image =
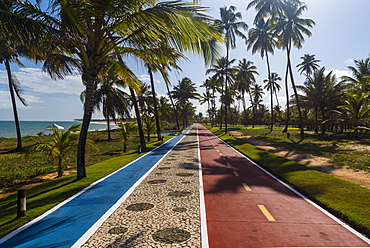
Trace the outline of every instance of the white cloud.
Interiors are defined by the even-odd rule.
[[[9,91],[0,91],[0,109],[10,109],[11,107],[11,103],[10,98]]]
[[[346,70],[330,69],[331,70],[326,70],[325,73],[326,74],[330,72],[331,71],[333,71],[333,74],[337,76],[336,77],[339,81],[340,79],[340,77],[345,76],[351,76],[351,73],[350,72]]]
[[[348,59],[343,62],[347,65],[354,65],[354,60],[352,59]]]
[[[22,68],[18,71],[14,72],[21,84],[21,88],[25,91],[31,91],[39,93],[48,94],[56,94],[61,93],[66,94],[79,95],[84,90],[84,86],[82,84],[80,75],[67,76],[65,79],[56,81],[51,79],[47,74],[42,72],[40,68]],[[4,84],[7,82],[7,76],[5,71],[0,71],[0,82]]]
[[[138,77],[139,79],[140,80],[145,83],[150,83],[150,76],[146,74],[143,74]],[[154,79],[154,82],[157,83],[161,83],[161,81],[156,79]]]

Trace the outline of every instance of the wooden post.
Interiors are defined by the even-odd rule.
[[[26,215],[26,189],[19,189],[18,192],[17,210],[17,217],[22,217]]]

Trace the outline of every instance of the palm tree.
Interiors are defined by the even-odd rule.
[[[346,94],[347,98],[344,103],[341,107],[345,112],[351,119],[354,126],[361,124],[364,119],[370,116],[370,103],[368,99],[369,94],[365,93],[356,94],[354,93],[348,93]]]
[[[215,73],[214,74],[211,79],[214,84],[220,84],[221,86],[220,91],[221,95],[221,99],[226,99],[225,95],[226,95],[224,87],[226,84],[225,80],[226,81],[230,82],[230,83],[234,81],[235,71],[235,69],[230,66],[235,62],[235,58],[230,61],[224,57],[221,58],[216,60],[215,64],[211,66],[214,68],[208,69],[205,74]],[[223,101],[221,101],[221,109],[220,116],[221,114],[220,123],[220,129],[222,129],[223,106],[227,104]]]
[[[67,130],[61,131],[56,128],[52,128],[54,134],[52,140],[47,143],[38,143],[34,144],[27,148],[26,155],[37,151],[42,152],[46,151],[48,153],[48,157],[49,161],[57,160],[57,167],[58,177],[63,176],[63,172],[64,168],[62,163],[65,158],[69,155],[73,155],[77,148],[79,134],[76,132],[81,130],[80,129],[81,124],[74,124]],[[97,151],[98,149],[91,140],[87,140],[87,145]]]
[[[274,118],[274,113],[273,115],[274,110],[273,99],[274,94],[277,95],[277,93],[281,88],[277,81],[281,81],[281,77],[279,77],[277,73],[273,72],[271,75],[270,80],[269,79],[265,79],[264,82],[266,83],[264,87],[267,91],[270,91],[271,100],[270,98],[271,104],[271,123],[270,132],[274,131],[273,130]]]
[[[156,127],[155,118],[152,116],[150,116],[146,113],[144,113],[143,116],[143,118],[145,126],[145,130],[147,133],[147,140],[149,143],[150,139],[150,134],[154,131]]]
[[[207,112],[210,120],[211,126],[213,122],[213,121],[211,113],[211,105],[210,103],[212,99],[212,95],[210,91],[210,90],[207,89],[205,92],[204,91],[202,95],[201,95],[199,103],[202,105],[202,104],[207,103]]]
[[[257,107],[261,104],[262,100],[263,99],[261,99],[264,93],[261,85],[259,85],[255,83],[251,89],[251,97],[252,95],[251,102],[253,114],[253,122],[252,127],[254,128],[255,123],[256,111]]]
[[[243,18],[240,12],[235,13],[236,7],[231,5],[227,10],[227,6],[220,8],[220,14],[221,20],[215,20],[215,24],[218,26],[218,30],[225,35],[226,43],[226,61],[229,61],[229,49],[236,49],[236,36],[238,36],[245,40],[246,40],[246,36],[238,29],[248,30],[248,25],[244,22],[238,20]],[[227,78],[228,70],[228,63],[226,64],[225,83],[225,95],[227,100],[228,88],[228,82]],[[225,133],[228,133],[227,127],[228,109],[228,105],[229,104],[225,103]]]
[[[305,54],[304,55],[302,58],[301,56],[302,62],[296,66],[298,69],[298,73],[299,71],[301,75],[303,73],[305,74],[307,79],[311,74],[319,68],[318,62],[319,64],[320,60],[315,59],[315,55]]]
[[[313,73],[313,75],[308,78],[304,85],[297,86],[297,90],[298,89],[303,92],[303,95],[298,95],[300,104],[302,102],[302,106],[313,109],[315,113],[315,122],[317,124],[318,116],[317,112],[320,111],[322,116],[322,134],[325,134],[325,122],[326,124],[325,115],[327,111],[334,110],[340,104],[343,94],[343,90],[342,83],[336,83],[336,78],[332,71],[325,75],[325,67],[323,67]],[[317,125],[315,124],[315,132],[317,132]]]
[[[302,140],[304,137],[304,128],[302,115],[298,99],[298,95],[294,80],[294,77],[292,69],[290,56],[292,45],[300,49],[304,41],[304,34],[311,37],[312,33],[305,27],[312,27],[316,24],[313,20],[300,18],[302,12],[306,10],[307,6],[301,3],[297,3],[285,1],[281,8],[281,13],[277,20],[274,28],[277,36],[280,37],[280,46],[287,51],[287,71],[290,75],[290,78],[294,93],[299,117],[300,135]],[[287,112],[287,121],[286,126],[284,131],[287,131],[289,119],[289,112]],[[287,93],[287,106],[289,102],[289,96]],[[287,84],[285,89],[287,90]]]
[[[255,74],[258,75],[260,74],[256,71],[257,67],[253,65],[253,62],[249,61],[247,61],[244,57],[243,59],[239,61],[238,65],[235,67],[236,71],[235,80],[236,88],[241,95],[245,117],[244,120],[245,121],[244,125],[246,125],[247,116],[245,98],[245,93],[248,93],[249,96],[251,96],[251,90],[250,92],[251,85],[255,83],[256,81]]]
[[[192,82],[190,78],[185,77],[181,81],[180,80],[178,85],[174,86],[173,90],[171,93],[172,97],[177,100],[176,102],[177,106],[181,106],[181,109],[187,109],[182,106],[188,105],[186,104],[190,102],[189,100],[192,99],[198,100],[200,96],[200,95],[197,91],[195,85],[197,85],[193,82]],[[183,115],[183,123],[185,123],[185,117],[187,117]]]
[[[342,82],[349,82],[351,87],[353,91],[359,94],[363,92],[370,92],[370,58],[366,58],[365,60],[355,60],[355,66],[348,66],[348,68],[353,76],[352,77],[348,76],[342,76],[341,78]]]
[[[124,144],[123,150],[123,154],[127,152],[127,144],[130,139],[136,134],[137,130],[136,122],[128,122],[124,123],[121,121],[120,120],[119,127],[118,131],[121,136],[122,140]]]
[[[7,72],[9,89],[12,105],[17,137],[17,150],[22,150],[22,143],[20,127],[18,113],[16,103],[16,97],[20,100],[23,105],[27,106],[26,100],[22,97],[22,91],[20,87],[20,83],[13,73],[12,75],[10,63],[16,63],[20,66],[25,67],[18,58],[21,56],[32,60],[37,61],[41,58],[35,44],[35,42],[45,29],[45,25],[39,20],[39,16],[35,7],[27,2],[10,0],[2,0],[0,4],[0,63],[4,64]]]
[[[277,44],[271,24],[271,20],[268,18],[266,22],[264,19],[260,19],[256,24],[255,22],[255,28],[250,29],[248,34],[247,47],[248,50],[252,48],[252,55],[259,51],[262,59],[266,56],[267,69],[268,75],[268,80],[272,79],[271,78],[271,73],[268,53],[274,54],[274,49]]]
[[[94,109],[101,110],[107,122],[108,140],[111,140],[110,125],[110,119],[112,118],[115,123],[117,121],[116,116],[117,114],[122,118],[130,116],[129,110],[131,109],[129,95],[122,90],[128,85],[117,76],[118,73],[113,65],[107,70],[103,70],[99,78],[101,81],[96,90],[95,100],[95,104]],[[84,102],[86,95],[86,91],[83,91],[80,97],[82,102]]]
[[[170,123],[172,119],[173,121],[174,110],[166,97],[162,96],[159,99],[158,109],[159,115],[161,120],[169,122]]]
[[[201,13],[204,9],[191,3],[177,2],[159,2],[155,0],[121,1],[108,1],[104,0],[90,1],[77,1],[65,0],[62,5],[59,0],[52,0],[51,4],[54,20],[53,26],[59,31],[59,35],[53,37],[55,41],[51,47],[52,51],[44,65],[45,70],[54,78],[62,78],[66,75],[72,73],[76,67],[82,74],[82,80],[86,88],[86,95],[82,125],[77,158],[77,178],[80,179],[86,176],[85,165],[85,146],[89,124],[92,116],[96,87],[99,82],[98,77],[100,70],[106,66],[108,62],[121,55],[130,55],[137,56],[136,51],[148,49],[161,40],[183,52],[187,51],[202,54],[209,63],[214,58],[215,52],[215,39],[220,41],[220,37],[210,24],[211,18]],[[133,73],[126,73],[123,78],[128,84],[139,84]],[[120,16],[125,18],[115,18]]]

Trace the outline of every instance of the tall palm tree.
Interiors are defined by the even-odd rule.
[[[325,125],[326,121],[325,118],[326,112],[336,109],[340,103],[343,96],[343,90],[342,83],[337,83],[336,78],[332,71],[325,75],[325,67],[323,67],[318,70],[314,72],[312,76],[310,76],[304,84],[296,87],[304,94],[298,95],[300,103],[305,107],[314,109],[315,115],[315,122],[317,124],[318,116],[318,111],[322,112],[321,113],[322,119],[322,126],[321,130],[322,134],[325,134]],[[316,124],[315,125],[315,132],[318,132]]]
[[[363,92],[370,92],[370,58],[366,58],[365,60],[354,60],[355,66],[348,66],[348,68],[353,76],[342,76],[341,79],[343,82],[347,82],[351,84],[350,85],[351,91],[353,91],[359,94]]]
[[[226,91],[225,89],[226,81],[230,82],[230,83],[234,81],[235,71],[235,69],[230,66],[235,62],[235,58],[229,61],[226,57],[222,57],[222,58],[216,60],[215,64],[213,64],[211,68],[206,71],[206,74],[214,73],[214,74],[211,79],[214,84],[218,84],[218,82],[221,86],[220,90],[221,96],[220,121],[220,129],[222,129],[223,105],[224,107],[227,103],[221,100],[225,100]]]
[[[245,40],[246,40],[246,36],[238,29],[248,30],[248,26],[245,22],[237,21],[243,18],[240,12],[236,12],[236,6],[230,6],[227,10],[227,6],[220,8],[220,15],[221,19],[215,20],[215,24],[216,24],[219,31],[224,34],[226,41],[225,40],[226,46],[226,61],[229,61],[229,49],[236,49],[236,36],[238,36]],[[228,106],[226,103],[224,107],[225,111],[225,133],[228,133],[227,126],[228,111]],[[228,69],[228,64],[226,64],[225,83],[225,97],[227,100],[228,88],[228,81],[226,77]]]
[[[299,117],[300,135],[302,140],[304,137],[304,128],[302,115],[298,99],[298,95],[294,79],[291,62],[291,58],[290,58],[292,46],[297,47],[298,49],[302,48],[302,45],[304,41],[304,35],[311,36],[312,34],[308,28],[312,27],[316,24],[313,20],[300,18],[302,14],[308,7],[302,3],[297,3],[286,1],[281,8],[281,13],[278,18],[274,27],[277,36],[280,37],[280,47],[286,50],[287,54],[287,71],[290,75],[290,78],[294,93]],[[287,121],[286,126],[284,131],[287,131],[289,119],[289,113],[287,113]],[[289,102],[289,95],[287,95],[287,106]],[[287,91],[287,84],[286,89]]]
[[[117,122],[116,116],[123,118],[130,116],[130,99],[128,94],[123,90],[128,85],[117,76],[118,73],[114,67],[115,66],[110,66],[110,68],[106,70],[104,69],[99,76],[100,82],[101,82],[97,87],[95,94],[95,102],[94,109],[101,111],[107,122],[108,140],[111,140],[110,125],[110,118],[115,122]],[[86,91],[83,91],[80,97],[82,102],[84,102],[86,95]]]
[[[80,1],[64,0],[61,4],[60,0],[51,0],[52,16],[56,17],[53,26],[58,29],[60,35],[53,37],[55,41],[51,47],[53,49],[44,66],[53,78],[60,78],[72,72],[75,67],[81,72],[83,82],[86,88],[86,97],[81,132],[78,149],[77,162],[77,178],[80,179],[86,176],[85,165],[85,146],[88,128],[92,115],[94,103],[94,97],[100,71],[110,60],[114,60],[118,55],[131,55],[136,56],[135,52],[141,50],[149,48],[160,41],[164,41],[183,52],[189,51],[202,54],[209,63],[215,57],[215,39],[220,40],[219,33],[215,31],[211,25],[211,18],[201,13],[205,9],[190,3],[178,2],[159,2],[155,0],[146,1],[142,0],[135,1],[95,0]],[[131,73],[126,73],[123,79],[129,84],[138,83]],[[125,18],[115,18],[119,16]]]
[[[255,22],[255,28],[250,29],[248,35],[247,46],[247,50],[252,49],[252,54],[255,54],[256,52],[260,52],[261,58],[267,57],[266,58],[267,69],[268,75],[268,80],[272,79],[271,78],[271,72],[268,53],[274,54],[274,49],[277,45],[277,42],[275,38],[273,29],[272,28],[272,24],[270,19],[265,20],[260,18],[256,24]]]
[[[276,96],[277,92],[281,89],[281,87],[278,82],[279,81],[281,81],[281,77],[279,77],[277,73],[273,72],[271,75],[270,79],[265,79],[264,82],[266,83],[264,87],[267,91],[270,91],[271,111],[271,121],[270,132],[274,131],[273,130],[274,118],[274,108],[273,99],[274,93]]]
[[[256,81],[255,75],[259,75],[260,74],[256,71],[257,67],[253,65],[253,62],[249,61],[247,61],[244,57],[243,59],[239,61],[238,65],[234,67],[236,69],[235,80],[236,88],[239,92],[241,95],[245,117],[244,120],[245,121],[244,125],[246,125],[247,116],[245,98],[245,93],[248,93],[249,96],[251,96],[251,90],[250,92],[251,85],[255,83]]]
[[[211,112],[211,105],[210,103],[212,99],[212,95],[209,89],[208,89],[201,95],[199,103],[202,105],[202,104],[207,103],[207,112],[209,116],[211,125],[214,125],[212,124],[213,122],[212,115],[210,114]]]
[[[0,64],[4,63],[8,78],[8,82],[11,99],[14,118],[16,128],[17,142],[17,150],[22,150],[22,143],[20,127],[16,101],[17,97],[25,107],[27,104],[22,95],[22,91],[20,87],[20,83],[13,73],[12,75],[10,63],[16,63],[20,66],[25,67],[18,58],[22,56],[37,62],[42,58],[41,51],[37,50],[36,41],[40,36],[42,36],[46,26],[43,22],[39,20],[40,16],[37,9],[27,1],[2,0],[0,3]]]
[[[254,7],[257,12],[254,21],[255,24],[259,22],[260,20],[265,18],[266,17],[276,18],[281,12],[282,7],[284,3],[289,2],[287,1],[294,3],[301,4],[302,2],[298,0],[253,0],[247,5],[247,10]]]
[[[172,92],[171,93],[173,98],[177,100],[176,102],[177,106],[187,106],[191,99],[199,100],[200,95],[197,91],[195,85],[197,85],[193,82],[192,82],[190,78],[185,77],[180,81],[179,79],[179,84],[175,86],[174,87]],[[186,121],[186,116],[183,115],[184,120],[183,123],[187,122]],[[187,110],[186,108],[182,107],[180,109]]]
[[[264,93],[261,85],[258,85],[256,82],[251,89],[251,97],[252,95],[251,102],[253,114],[253,122],[252,127],[254,128],[255,123],[256,111],[257,107],[259,106],[262,101],[262,99],[261,99]]]
[[[318,62],[319,64],[320,60],[315,59],[315,55],[308,54],[304,54],[304,55],[302,58],[301,56],[302,62],[297,65],[296,67],[298,68],[298,73],[299,71],[301,75],[303,73],[305,74],[307,79],[311,74],[319,68]]]

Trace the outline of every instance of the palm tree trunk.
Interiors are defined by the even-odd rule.
[[[293,73],[291,65],[290,57],[290,47],[288,47],[289,49],[287,49],[288,53],[288,65],[290,74],[291,82],[293,89],[296,101],[297,108],[299,117],[300,133],[301,138],[303,141],[304,137],[304,125],[303,121],[302,114],[299,101],[297,90],[295,84]]]
[[[318,111],[316,106],[315,108],[315,133],[318,133],[318,128],[317,124],[318,120],[318,112],[317,114]]]
[[[288,65],[286,66],[285,83],[286,99],[286,124],[284,129],[283,132],[284,133],[288,131],[288,127],[290,120],[290,112],[289,96],[288,81]]]
[[[10,64],[8,59],[6,59],[5,62],[5,66],[7,71],[9,88],[10,93],[11,97],[13,112],[15,122],[17,138],[17,150],[22,150],[22,143],[20,127],[19,122],[15,96],[14,91],[12,76],[11,71]]]
[[[244,126],[247,126],[247,118],[246,107],[245,96],[243,91],[242,98],[243,107],[244,115]]]
[[[62,177],[63,175],[62,160],[62,159],[59,155],[58,160],[58,172],[57,177]]]
[[[273,130],[273,94],[272,85],[270,85],[272,87],[270,88],[271,94],[271,123],[270,132],[274,131]],[[268,72],[268,82],[271,84],[271,74],[269,60],[268,53],[266,49],[266,57]]]
[[[105,111],[106,113],[107,129],[108,136],[108,140],[111,140],[110,125],[110,115],[108,107],[106,103],[106,98],[104,101],[105,109],[107,110]]]
[[[138,128],[140,141],[140,145],[142,149],[146,149],[146,145],[145,138],[143,130],[143,128],[141,120],[139,108],[137,103],[135,93],[131,87],[129,87],[130,92],[132,100],[132,103],[134,107],[136,117]]]
[[[322,122],[321,129],[322,127],[321,134],[324,135],[325,135],[326,127],[325,116],[325,112],[324,108],[321,109],[322,117]]]
[[[157,139],[160,140],[161,140],[161,136],[160,127],[158,111],[157,103],[156,94],[154,86],[154,80],[152,70],[149,68],[148,70],[150,77],[152,92],[154,108],[154,112],[156,123],[157,135]]]
[[[172,105],[175,113],[175,117],[177,126],[177,129],[180,130],[179,119],[179,115],[176,105],[175,105],[171,94],[169,88],[168,84],[166,83],[167,92],[168,94]]]
[[[228,131],[228,99],[228,68],[229,56],[229,52],[228,45],[227,46],[226,62],[225,75],[225,109],[225,135]],[[228,44],[228,40],[227,39],[227,44]]]
[[[95,81],[97,77],[97,73],[91,74],[84,72],[82,77],[86,85],[86,96],[84,106],[84,111],[81,129],[79,138],[77,154],[77,179],[81,179],[86,177],[85,160],[85,155],[86,143],[88,132],[89,125],[91,120],[93,111],[95,90],[96,90]]]

